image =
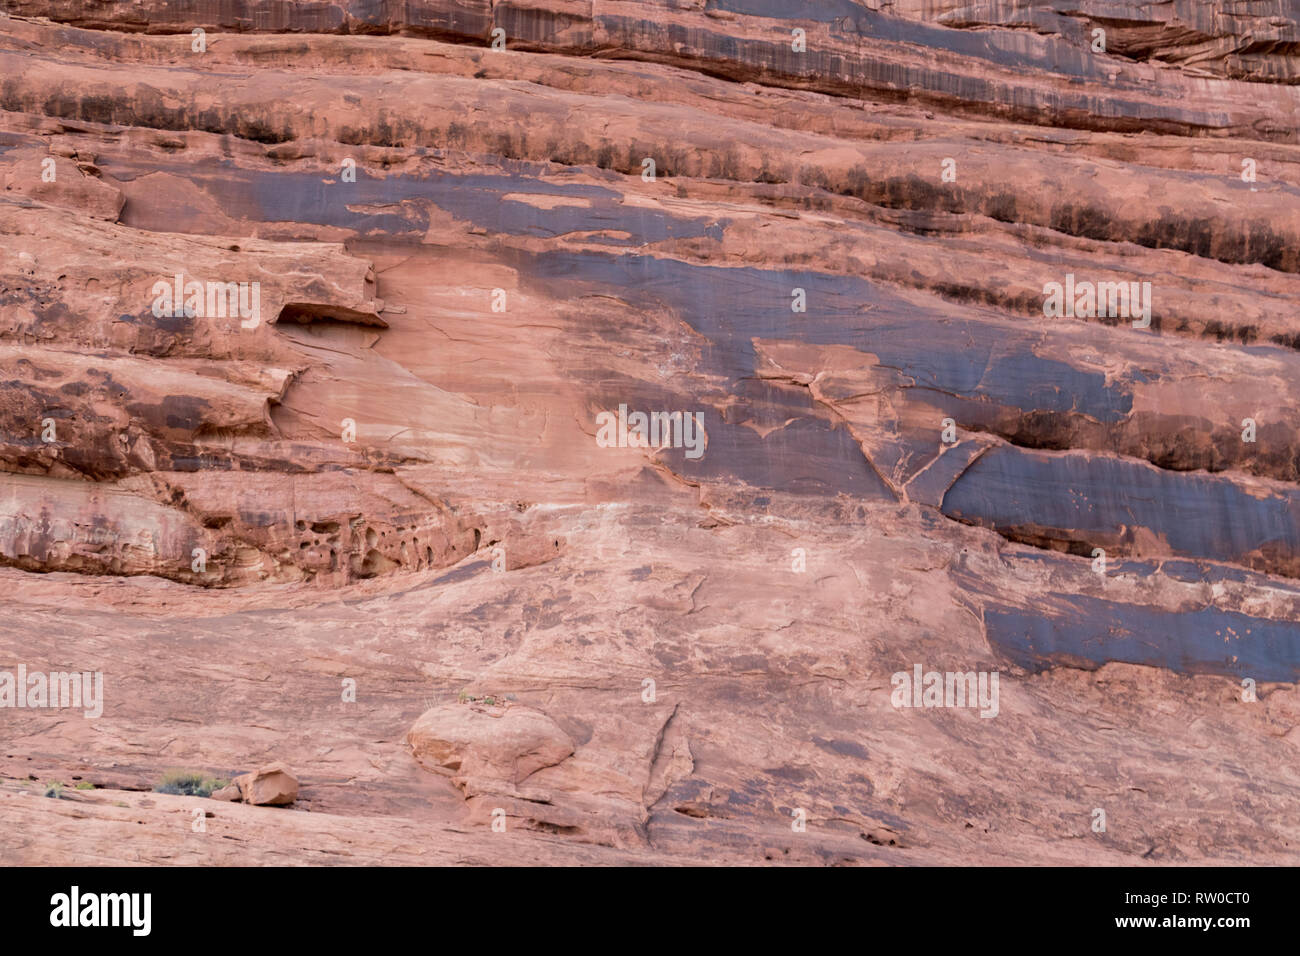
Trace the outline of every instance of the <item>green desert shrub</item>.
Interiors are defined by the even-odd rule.
[[[226,786],[226,781],[206,776],[199,772],[179,770],[172,770],[165,773],[160,783],[153,788],[155,792],[166,794],[207,797],[214,791]]]

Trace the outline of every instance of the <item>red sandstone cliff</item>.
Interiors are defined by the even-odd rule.
[[[410,2],[0,0],[0,417],[0,668],[103,673],[103,716],[0,706],[0,862],[186,863],[717,862],[1045,863],[1296,862],[1300,727],[1300,38],[1295,1],[1218,3],[776,3],[771,0]],[[148,792],[169,767],[229,777],[278,759],[303,785],[293,810],[217,803],[204,836],[189,832],[191,798]],[[922,671],[999,672],[998,713],[894,706],[895,675]],[[603,447],[601,414],[629,409],[700,414],[703,449]],[[1047,286],[1131,288],[1133,315],[1044,314]],[[198,309],[154,305],[176,277],[205,286]],[[38,798],[48,781],[67,783],[62,800]],[[256,282],[257,316],[238,310]]]

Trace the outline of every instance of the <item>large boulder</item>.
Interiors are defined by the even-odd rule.
[[[254,805],[265,805],[280,806],[292,804],[297,798],[299,790],[298,780],[288,768],[278,762],[255,771],[238,776],[232,782],[239,788],[244,802]]]
[[[552,719],[542,712],[523,706],[494,707],[478,703],[453,703],[432,708],[422,715],[408,733],[407,740],[417,761],[426,769],[452,777],[454,782],[464,790],[468,781],[500,781],[514,787],[540,769],[558,764],[575,752],[572,740]]]

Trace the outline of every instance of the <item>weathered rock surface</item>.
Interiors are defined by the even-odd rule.
[[[0,670],[102,672],[104,715],[0,707],[0,862],[143,863],[1296,863],[1300,832],[1300,73],[1294,0],[1102,4],[709,0],[471,0],[377,3],[366,0],[0,0],[0,263]],[[292,810],[219,803],[205,836],[176,825],[194,801],[144,792],[170,767],[226,776],[276,760],[304,774]],[[893,706],[892,676],[915,668],[1000,673],[998,714]],[[599,415],[619,408],[701,414],[701,450],[602,446]],[[1046,315],[1045,286],[1068,281],[1150,284],[1149,315]],[[154,308],[176,276],[217,290],[189,312]],[[278,770],[245,782],[254,804],[282,802],[298,785]],[[68,800],[37,800],[32,781],[95,782]],[[257,322],[223,291],[258,287]]]

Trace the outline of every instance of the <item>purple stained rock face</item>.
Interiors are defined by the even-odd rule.
[[[1200,863],[1294,863],[1300,736],[1300,77],[1296,3],[973,4],[658,0],[593,5],[566,1],[0,0],[0,264],[0,728],[0,859],[10,862],[322,863],[308,848],[347,842],[351,863]],[[257,839],[178,852],[171,834],[180,796],[146,791],[178,768],[217,783],[275,763],[294,769],[294,807],[231,806]],[[10,669],[104,675],[103,714],[87,719],[53,693],[18,707]],[[83,777],[114,795],[74,818],[22,797],[38,764],[42,781]]]

